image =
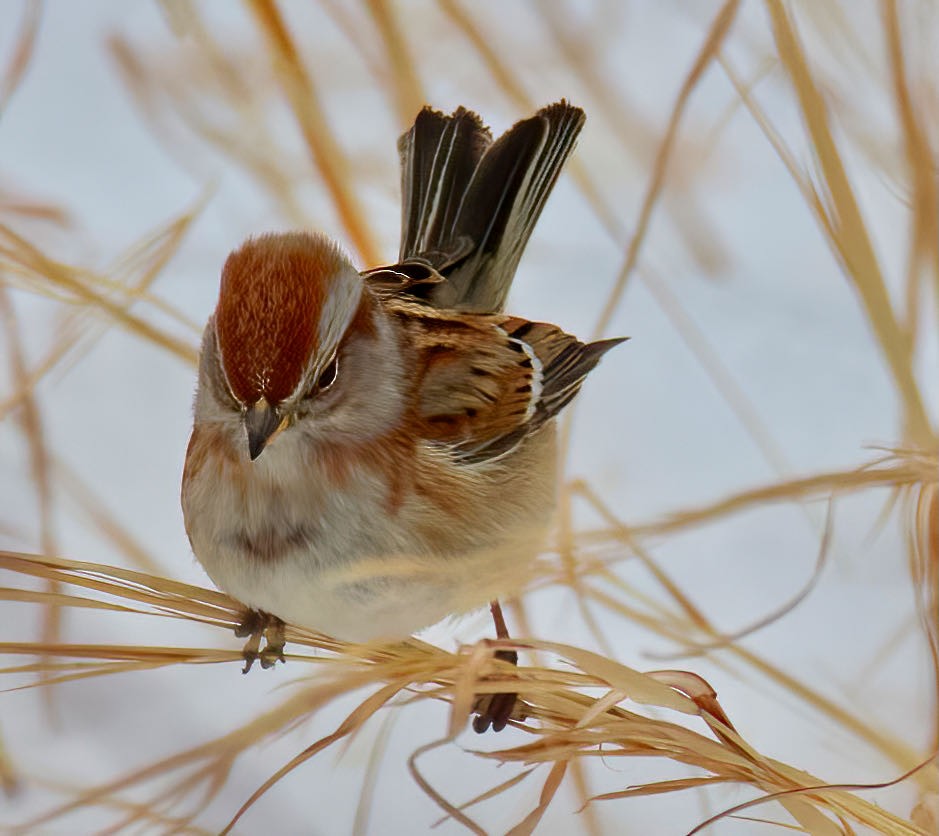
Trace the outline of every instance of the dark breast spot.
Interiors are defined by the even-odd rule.
[[[228,538],[229,544],[249,557],[265,562],[276,561],[296,549],[310,547],[320,533],[315,526],[306,524],[289,528],[284,531],[276,530],[272,527],[266,527],[250,532],[243,529],[232,534]]]

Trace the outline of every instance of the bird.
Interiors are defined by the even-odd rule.
[[[477,114],[461,106],[449,115],[425,106],[399,142],[402,199],[401,243],[396,263],[359,270],[341,246],[322,233],[302,230],[252,236],[229,255],[222,267],[218,303],[203,332],[191,435],[182,478],[181,503],[192,552],[215,584],[248,608],[237,635],[247,636],[245,672],[257,657],[266,668],[283,656],[284,621],[351,642],[398,641],[437,622],[490,604],[499,636],[507,636],[498,600],[519,590],[545,539],[556,501],[556,417],[577,394],[586,376],[621,338],[584,343],[555,325],[506,314],[505,304],[523,249],[586,120],[583,110],[561,100],[518,122],[496,140]],[[505,727],[516,695],[499,695],[474,720],[476,731]],[[518,661],[513,651],[499,651],[500,659]]]

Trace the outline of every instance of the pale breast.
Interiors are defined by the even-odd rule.
[[[269,611],[293,623],[346,639],[401,638],[452,613],[465,612],[520,586],[532,557],[537,553],[554,504],[554,427],[548,425],[504,461],[470,467],[451,465],[443,453],[430,447],[411,448],[407,467],[376,450],[354,457],[344,456],[345,468],[338,468],[329,455],[303,456],[285,433],[255,462],[229,454],[220,440],[205,432],[191,443],[186,471],[192,474],[182,498],[192,550],[218,586],[248,606]]]

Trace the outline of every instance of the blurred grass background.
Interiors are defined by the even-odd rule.
[[[678,833],[753,797],[827,783],[853,786],[791,795],[739,815],[797,823],[810,833],[936,831],[937,669],[939,302],[937,14],[935,3],[587,3],[251,2],[221,6],[168,0],[158,5],[14,3],[0,43],[0,295],[3,338],[0,443],[5,678],[2,774],[10,798],[4,824],[85,832],[113,826],[217,832],[268,777],[314,741],[322,741],[235,826],[294,832],[422,832],[444,806],[455,829]],[[502,736],[422,748],[458,732],[488,661],[482,617],[432,629],[408,649],[338,648],[322,638],[294,633],[292,646],[318,665],[285,695],[273,688],[307,669],[297,659],[270,677],[237,677],[237,643],[219,627],[235,620],[229,601],[209,591],[185,544],[177,500],[199,330],[213,306],[223,256],[247,235],[274,228],[319,228],[343,240],[363,267],[394,259],[399,224],[395,141],[423,103],[476,108],[496,132],[561,95],[586,108],[589,125],[524,258],[509,308],[586,336],[630,334],[634,340],[597,372],[565,425],[565,472],[555,536],[524,598],[511,607],[513,634],[539,650],[517,674],[534,719]],[[711,831],[747,834],[772,825],[723,817]],[[415,682],[417,706],[377,711]],[[340,761],[320,748],[352,734]],[[463,813],[452,808],[499,787]]]

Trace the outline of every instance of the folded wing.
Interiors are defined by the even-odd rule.
[[[423,439],[447,446],[457,458],[468,463],[494,460],[509,452],[559,412],[577,394],[584,379],[609,349],[623,341],[614,339],[585,344],[553,325],[504,316],[461,318],[457,316],[425,317],[415,324],[415,339],[420,359],[414,406]]]

